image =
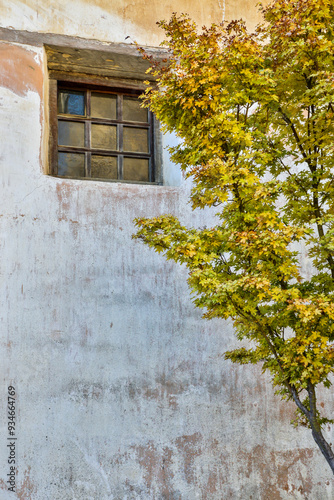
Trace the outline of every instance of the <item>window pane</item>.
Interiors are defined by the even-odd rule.
[[[140,107],[142,101],[137,98],[130,98],[124,96],[123,101],[123,121],[129,121],[148,122],[148,110]]]
[[[91,130],[92,138],[92,148],[116,150],[117,149],[116,130],[116,126],[106,125],[102,125],[92,124]]]
[[[60,90],[58,94],[58,113],[63,114],[81,115],[81,116],[85,115],[85,105],[84,92],[77,92],[65,90]]]
[[[58,145],[80,147],[84,147],[84,125],[83,123],[64,121],[58,120]]]
[[[133,128],[127,127],[123,127],[123,150],[131,152],[148,152],[148,130],[146,129]]]
[[[149,181],[149,160],[145,159],[131,158],[124,158],[123,163],[123,176],[124,180],[143,181]]]
[[[91,177],[94,178],[117,179],[118,175],[117,174],[117,157],[111,157],[95,155],[92,155],[91,160]]]
[[[116,105],[117,99],[115,95],[111,95],[98,93],[91,93],[91,116],[97,118],[104,118],[109,119],[116,120]]]
[[[70,153],[66,153],[60,152],[58,154],[58,175],[62,176],[77,177],[85,177],[85,154]]]

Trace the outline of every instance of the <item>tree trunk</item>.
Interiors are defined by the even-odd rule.
[[[334,454],[330,446],[325,439],[322,434],[321,430],[315,430],[312,425],[312,434],[315,441],[319,448],[329,465],[334,475]]]
[[[308,413],[307,417],[310,423],[313,437],[320,450],[331,468],[334,475],[334,454],[330,446],[325,439],[321,431],[321,426],[318,420],[317,415],[316,400],[317,402],[316,394],[316,390],[314,386],[309,379],[307,386],[307,391],[309,396],[310,410]]]

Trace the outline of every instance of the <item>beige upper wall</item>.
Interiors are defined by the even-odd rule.
[[[169,1],[155,0],[6,0],[0,0],[0,23],[2,27],[23,30],[62,34],[112,42],[124,42],[125,38],[129,36],[128,41],[135,40],[142,44],[156,46],[162,41],[162,33],[155,23],[159,20],[169,18],[174,11],[188,13],[200,26],[237,18],[244,18],[251,29],[260,21],[256,5],[258,0],[173,0]]]

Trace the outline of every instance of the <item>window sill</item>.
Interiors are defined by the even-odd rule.
[[[61,176],[57,176],[49,174],[49,177],[56,178],[54,179],[69,180],[76,180],[83,181],[87,182],[92,181],[117,184],[129,184],[136,185],[157,186],[161,186],[164,184],[161,182],[151,182],[141,181],[125,180],[111,179],[97,178],[77,177]]]

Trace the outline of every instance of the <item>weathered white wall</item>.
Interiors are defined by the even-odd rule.
[[[332,499],[334,494],[330,472],[307,431],[297,431],[288,425],[293,409],[276,398],[268,380],[261,378],[259,368],[234,366],[222,360],[221,354],[234,343],[232,330],[228,322],[204,322],[191,303],[185,281],[185,271],[131,239],[134,218],[167,212],[179,215],[185,223],[208,224],[208,213],[192,214],[186,202],[189,188],[164,154],[166,177],[176,187],[139,185],[56,179],[43,174],[47,82],[44,48],[0,41],[0,165],[1,171],[0,248],[1,312],[0,499],[41,500],[172,499],[177,500],[266,499]],[[8,2],[0,7],[0,17],[5,27],[38,31],[49,31],[118,41],[131,24],[141,43],[155,44],[157,39],[155,33],[142,28],[139,3],[113,2]],[[17,392],[17,454],[18,476],[16,496],[7,491],[6,398],[8,385],[15,385]],[[177,8],[205,18],[204,3],[170,2],[164,15]],[[215,2],[208,2],[208,21],[220,12]],[[162,2],[155,2],[152,17],[160,18],[164,10]]]
[[[249,26],[253,27],[258,21],[256,1],[252,0],[210,0],[203,1],[197,0],[165,1],[159,0],[25,0],[1,0],[0,5],[0,12],[1,26],[15,29],[62,34],[92,38],[110,42],[124,42],[125,37],[129,36],[143,44],[155,46],[162,40],[162,35],[155,22],[169,18],[174,11],[189,13],[199,26],[213,22],[218,23],[225,19],[234,19],[246,16]]]

